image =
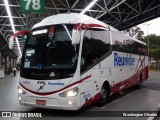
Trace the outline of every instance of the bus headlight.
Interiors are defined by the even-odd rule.
[[[59,94],[60,97],[72,97],[77,95],[78,93],[78,88],[76,87],[74,88]]]
[[[18,89],[18,93],[21,94],[26,94],[26,93],[23,89],[19,88]]]

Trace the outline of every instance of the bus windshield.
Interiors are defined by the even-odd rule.
[[[34,79],[49,79],[53,80],[56,79],[61,79],[69,77],[72,77],[75,72],[77,64],[79,45],[72,45],[71,39],[72,33],[73,25],[56,25],[52,26],[49,26],[37,29],[32,30],[32,34],[26,41],[23,53],[21,71],[21,76],[25,78]]]

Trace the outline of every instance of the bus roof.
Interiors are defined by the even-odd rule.
[[[118,33],[132,39],[133,40],[145,45],[147,44],[134,38],[129,36],[129,35],[121,33],[120,31],[113,27],[108,25],[108,24],[102,22],[98,20],[83,14],[77,13],[62,13],[64,14],[59,14],[50,16],[44,19],[40,22],[34,25],[32,29],[45,26],[49,25],[62,24],[75,24],[79,23],[88,24],[97,24],[105,27],[110,28],[111,31]]]
[[[50,16],[44,19],[40,22],[34,25],[32,29],[39,27],[46,26],[46,25],[61,24],[75,24],[79,23],[88,24],[96,24],[101,25],[107,27],[108,25],[100,21],[86,15],[77,13],[65,13],[63,14],[59,14]]]

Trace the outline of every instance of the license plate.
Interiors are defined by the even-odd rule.
[[[46,103],[46,101],[44,100],[36,100],[36,104],[41,105],[45,105]]]

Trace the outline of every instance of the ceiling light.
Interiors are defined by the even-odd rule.
[[[92,2],[79,14],[83,14],[91,8],[98,0],[92,0]]]
[[[8,0],[4,0],[5,5],[7,12],[7,13],[9,17],[10,23],[14,34],[16,32],[13,21],[11,13],[8,2]],[[16,41],[20,55],[19,59],[22,55],[19,44],[18,39],[16,37]]]

